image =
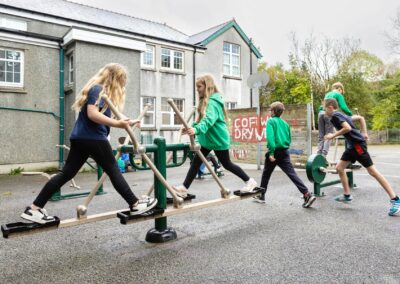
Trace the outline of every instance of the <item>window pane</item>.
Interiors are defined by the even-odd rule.
[[[154,120],[153,115],[154,117],[154,112],[147,112],[143,119],[143,124],[148,125],[154,125]]]
[[[176,51],[174,51],[174,56],[177,57],[182,58],[183,56],[182,52]]]
[[[171,124],[170,119],[170,115],[168,112],[167,114],[163,113],[162,116],[162,124],[165,125],[169,125]]]
[[[20,73],[14,73],[14,82],[17,83],[21,83]]]
[[[175,103],[177,107],[180,112],[183,112],[183,100],[179,99],[180,100],[176,99],[178,100],[174,100],[174,104]]]
[[[13,80],[13,74],[10,72],[6,72],[6,82],[11,82],[12,84]]]
[[[225,42],[224,41],[223,47],[223,51],[226,52],[230,52],[230,44]]]
[[[174,69],[179,69],[179,70],[183,69],[182,62],[182,58],[179,58],[175,57],[174,60]]]
[[[146,46],[146,50],[143,54],[143,63],[144,65],[148,65],[152,66],[153,64],[153,53],[154,47],[150,46]]]
[[[5,72],[1,72],[0,70],[0,82],[5,82]]]
[[[230,55],[228,54],[224,54],[223,58],[224,62],[222,63],[227,64],[229,65],[230,63]]]
[[[239,45],[232,44],[232,53],[235,54],[239,54],[239,49],[240,51]]]
[[[240,75],[239,68],[237,66],[233,66],[232,69],[232,75],[236,75],[236,76]]]
[[[8,72],[12,72],[13,70],[13,63],[11,62],[7,62],[6,67],[6,71]]]
[[[239,64],[239,56],[233,55],[232,56],[232,65],[234,65],[238,66]]]
[[[161,54],[164,55],[168,55],[169,57],[170,53],[170,50],[168,49],[162,48],[161,50]]]
[[[168,103],[166,98],[162,98],[161,111],[165,111],[167,112],[171,111],[171,108]]]
[[[5,50],[0,50],[0,58],[5,58]]]
[[[224,72],[223,70],[224,74],[229,75],[230,75],[230,66],[229,65],[225,65],[223,66]]]
[[[16,62],[14,64],[14,72],[21,72],[21,68],[20,63]]]
[[[5,61],[0,61],[0,72],[4,72],[5,71],[5,67],[6,63]]]
[[[170,65],[170,57],[165,55],[162,55],[161,58],[162,67],[168,67],[169,69]]]

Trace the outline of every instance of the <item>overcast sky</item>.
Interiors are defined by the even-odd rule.
[[[352,37],[361,40],[361,47],[371,53],[375,54],[386,62],[393,58],[386,46],[384,32],[391,32],[392,20],[400,6],[400,0],[338,0],[334,1],[318,0],[278,0],[274,1],[266,0],[205,0],[201,1],[183,0],[69,0],[74,2],[105,9],[137,17],[167,24],[189,35],[194,34],[234,18],[245,33],[254,40],[255,45],[259,47],[263,56],[262,60],[272,64],[280,62],[287,66],[290,47],[289,35],[293,30],[301,40],[305,38],[312,33],[322,38],[324,36],[334,39],[346,37]]]

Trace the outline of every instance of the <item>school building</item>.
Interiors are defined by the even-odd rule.
[[[257,71],[258,60],[263,56],[234,19],[193,35],[188,35],[165,24],[155,22],[62,0],[0,0],[0,142],[1,146],[0,161],[0,173],[7,173],[13,168],[20,166],[27,170],[58,166],[66,157],[66,151],[58,148],[57,144],[69,144],[69,136],[76,118],[71,106],[79,92],[90,77],[102,66],[111,62],[122,63],[130,72],[124,114],[136,118],[145,104],[150,103],[154,106],[143,120],[140,140],[149,144],[154,136],[163,135],[169,143],[176,137],[180,126],[167,102],[171,97],[185,116],[190,113],[196,103],[195,78],[206,73],[213,75],[224,96],[227,109],[253,107],[257,94],[253,93],[246,83],[248,77]],[[120,136],[127,136],[123,130],[113,129],[111,133],[111,143],[115,147]]]

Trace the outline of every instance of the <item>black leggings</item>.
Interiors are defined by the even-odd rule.
[[[247,182],[250,178],[240,167],[230,161],[229,150],[214,150],[214,152],[225,169],[231,172],[240,178],[244,181]],[[195,155],[192,162],[189,170],[183,184],[188,189],[196,176],[203,161],[196,155]],[[203,147],[202,146],[200,150],[205,158],[212,151]]]
[[[105,140],[71,140],[71,148],[68,157],[64,166],[60,173],[50,179],[43,188],[33,203],[36,206],[43,208],[52,195],[59,190],[66,183],[74,177],[78,172],[87,159],[91,156],[95,160],[97,164],[101,166],[110,179],[112,184],[117,191],[131,207],[138,200],[131,190],[118,168],[117,163],[113,155],[111,146],[109,142]]]

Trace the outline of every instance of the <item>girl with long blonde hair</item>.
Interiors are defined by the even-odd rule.
[[[155,198],[146,197],[139,200],[133,193],[118,168],[117,162],[113,155],[111,146],[107,138],[111,127],[124,128],[141,122],[137,120],[133,120],[126,118],[119,120],[114,119],[111,115],[111,111],[101,98],[101,94],[106,94],[121,111],[124,103],[125,93],[125,86],[127,82],[127,71],[122,65],[115,63],[110,63],[101,68],[87,83],[83,88],[72,107],[75,111],[79,113],[70,137],[71,147],[65,164],[61,172],[49,180],[43,188],[31,206],[27,207],[21,217],[31,221],[43,224],[55,220],[54,216],[49,216],[43,208],[52,195],[76,175],[89,156],[95,160],[98,165],[102,167],[109,177],[113,185],[118,192],[127,202],[132,214],[141,214],[153,208],[158,202]]]
[[[198,117],[192,128],[184,129],[183,133],[191,136],[196,135],[199,143],[201,146],[201,151],[205,157],[213,150],[225,169],[231,172],[243,180],[245,184],[241,191],[244,192],[251,192],[257,185],[256,181],[248,176],[239,166],[231,162],[229,153],[230,143],[230,137],[226,121],[228,118],[222,97],[211,75],[204,75],[197,79],[196,84],[199,100],[198,113]],[[195,177],[202,163],[201,159],[196,154],[185,179],[182,185],[173,187],[179,196],[185,197],[189,188]]]

